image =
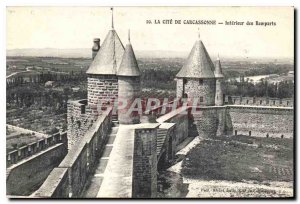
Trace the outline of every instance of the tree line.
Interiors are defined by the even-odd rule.
[[[243,82],[224,82],[224,93],[227,95],[236,96],[261,97],[282,98],[290,98],[294,97],[294,85],[293,81],[284,81],[277,83],[268,83],[268,81],[262,80],[261,81],[255,84],[247,81]]]

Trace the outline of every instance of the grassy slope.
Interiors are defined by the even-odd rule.
[[[234,136],[230,138],[223,137],[218,140],[205,140],[189,152],[186,158],[183,162],[183,175],[186,177],[197,178],[211,180],[223,180],[240,181],[245,180],[268,181],[292,181],[293,177],[292,173],[293,169],[293,141],[289,139],[271,138],[258,138],[243,136]]]

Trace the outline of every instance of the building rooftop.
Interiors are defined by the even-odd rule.
[[[184,65],[177,75],[176,76],[176,77],[181,78],[213,78],[215,77],[214,72],[214,65],[210,58],[208,53],[204,45],[200,39],[198,39],[195,43]]]
[[[218,58],[216,62],[215,70],[215,74],[214,72],[216,78],[223,78],[224,76],[222,70],[221,63],[219,57]]]
[[[122,58],[121,62],[117,75],[122,76],[139,76],[141,75],[136,58],[131,44],[130,41],[130,35],[128,35],[128,44],[126,45],[125,52]]]
[[[108,33],[97,54],[86,73],[88,74],[105,75],[116,75],[117,71],[118,68],[121,62],[122,57],[124,53],[124,47],[119,37],[114,29],[111,29]]]

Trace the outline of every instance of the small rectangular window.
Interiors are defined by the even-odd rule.
[[[202,95],[200,98],[200,102],[204,102],[203,97]]]
[[[85,114],[85,106],[83,105],[81,105],[81,114]]]
[[[203,79],[200,79],[199,81],[199,85],[203,85]]]

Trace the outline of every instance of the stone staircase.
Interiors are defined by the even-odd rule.
[[[103,179],[103,174],[106,168],[109,158],[111,151],[113,147],[117,132],[118,132],[119,127],[119,122],[113,117],[112,121],[113,125],[110,134],[109,134],[107,143],[105,147],[104,148],[102,155],[99,159],[98,164],[94,173],[89,179],[90,180],[84,190],[83,189],[82,197],[87,198],[96,198],[98,192],[101,186]]]
[[[165,140],[167,133],[168,130],[166,129],[157,129],[157,155],[160,155],[162,148],[165,142]]]
[[[118,116],[116,115],[112,115],[112,122],[114,127],[118,127],[119,125]]]

